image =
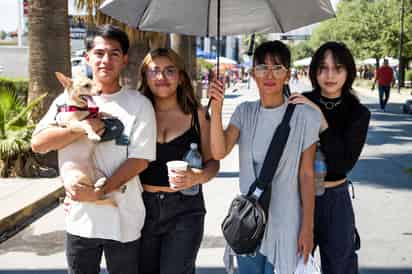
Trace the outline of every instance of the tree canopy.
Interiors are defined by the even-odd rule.
[[[324,42],[332,40],[344,42],[352,51],[357,58],[369,58],[367,57],[381,58],[385,56],[397,56],[399,51],[400,12],[401,0],[341,0],[338,5],[335,18],[322,22],[314,31],[309,43],[312,48],[317,48]],[[405,1],[404,24],[404,38],[403,55],[408,59],[412,59],[412,5],[410,1]]]

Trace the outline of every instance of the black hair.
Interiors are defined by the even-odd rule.
[[[331,41],[327,42],[320,46],[314,54],[311,61],[309,69],[309,77],[311,81],[313,87],[315,91],[320,92],[321,88],[317,80],[317,76],[320,67],[325,58],[326,52],[330,51],[334,60],[335,64],[343,65],[347,72],[347,77],[344,84],[342,88],[342,95],[347,94],[345,93],[352,94],[352,85],[356,77],[356,67],[353,55],[352,54],[345,44],[340,42]]]
[[[269,55],[276,61],[281,63],[283,65],[288,69],[290,68],[291,60],[291,54],[289,48],[285,44],[280,41],[276,40],[277,41],[268,41],[261,44],[256,48],[253,57],[253,65],[264,64],[266,56]]]
[[[121,45],[122,52],[123,54],[127,54],[128,53],[129,45],[129,40],[127,35],[124,31],[117,27],[113,25],[109,24],[105,24],[92,29],[88,30],[85,42],[87,51],[91,50],[94,46],[94,41],[95,37],[101,37],[105,39],[108,39],[116,41]]]

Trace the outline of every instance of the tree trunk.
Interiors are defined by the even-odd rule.
[[[140,40],[142,41],[137,41],[129,48],[128,57],[128,64],[126,68],[122,72],[121,81],[123,86],[132,89],[137,89],[138,83],[140,80],[139,69],[143,59],[149,50],[149,44],[148,40]]]
[[[192,83],[196,91],[196,96],[200,99],[202,94],[197,87],[197,75],[196,52],[196,36],[191,36],[176,34],[171,34],[171,48],[176,51],[183,60],[185,68],[189,75],[192,81]]]
[[[28,101],[30,102],[42,94],[47,93],[49,94],[32,113],[32,117],[34,121],[39,121],[47,111],[50,105],[57,95],[63,91],[63,88],[57,80],[54,73],[58,71],[71,76],[69,29],[68,10],[68,5],[67,0],[31,0],[29,6],[29,86]],[[52,152],[43,157],[47,166],[56,166],[57,160],[57,153]]]
[[[153,33],[152,35],[147,35],[147,37],[141,37],[132,41],[131,46],[128,53],[128,64],[122,73],[121,80],[122,85],[132,89],[136,89],[140,80],[139,70],[143,60],[146,55],[150,50],[161,47],[165,47],[167,35],[163,34],[157,34]]]
[[[29,89],[28,100],[29,102],[36,98],[47,91],[48,95],[42,103],[32,113],[32,117],[34,121],[38,121],[45,113],[54,99],[63,89],[55,77],[54,72],[59,71],[67,75],[71,75],[70,62],[69,25],[68,18],[68,5],[67,0],[31,0],[29,8]]]

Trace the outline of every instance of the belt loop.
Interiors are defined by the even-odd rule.
[[[355,199],[355,192],[353,183],[352,183],[349,179],[348,182],[351,186],[352,192],[352,199]]]

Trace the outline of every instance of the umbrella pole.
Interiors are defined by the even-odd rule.
[[[216,64],[217,66],[216,71],[216,75],[217,79],[220,79],[219,75],[220,73],[220,49],[220,26],[221,20],[220,22],[221,16],[221,0],[217,0],[217,60]],[[211,101],[213,99],[209,99],[208,104],[206,108],[206,119],[210,121],[209,107],[210,109]]]

